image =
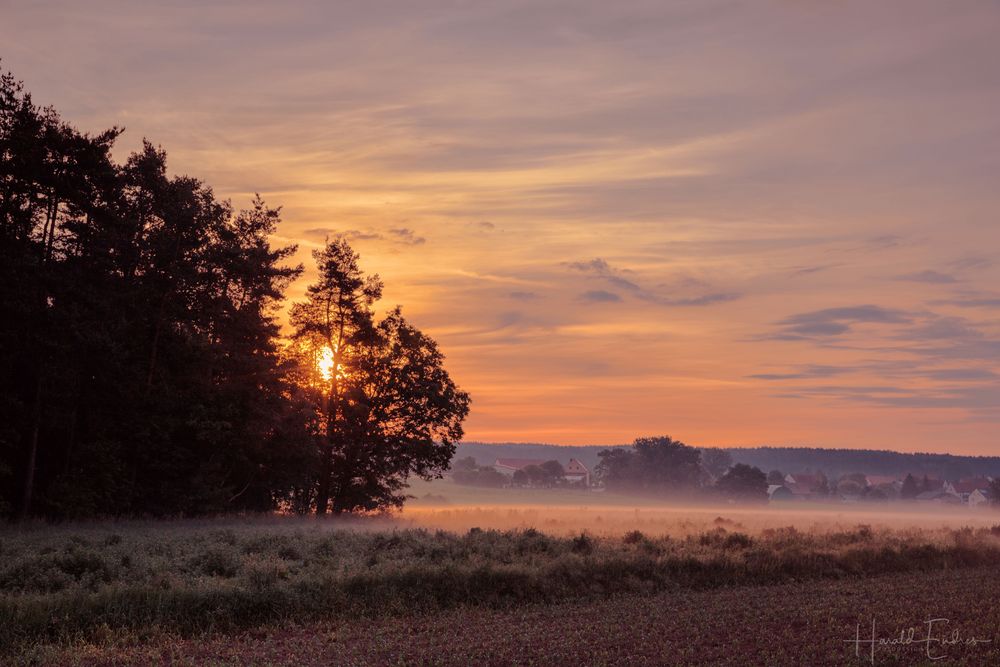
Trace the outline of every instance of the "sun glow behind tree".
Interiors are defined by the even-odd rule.
[[[308,287],[306,299],[291,306],[290,322],[294,328],[291,351],[298,352],[301,383],[308,391],[318,423],[316,479],[311,503],[318,514],[380,510],[403,505],[407,481],[412,475],[428,479],[439,477],[449,464],[456,444],[462,437],[462,423],[468,413],[469,395],[457,388],[443,367],[443,358],[434,341],[406,321],[398,307],[377,319],[373,305],[381,298],[382,284],[378,276],[366,276],[358,265],[359,255],[340,237],[314,253],[319,275],[317,281]]]
[[[323,380],[328,383],[334,378],[335,354],[332,348],[324,345],[318,350],[316,366],[319,373]]]

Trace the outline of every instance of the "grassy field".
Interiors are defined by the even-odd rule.
[[[477,527],[461,532],[415,528],[409,519],[323,521],[276,517],[259,519],[40,526],[0,532],[0,652],[27,660],[57,646],[128,641],[144,643],[166,636],[185,637],[348,618],[384,619],[432,616],[455,609],[512,610],[526,605],[575,603],[583,614],[592,602],[627,596],[686,595],[711,589],[738,589],[803,582],[844,584],[906,572],[916,581],[945,572],[1000,567],[1000,528],[885,527],[827,522],[815,530],[746,524],[753,514],[708,517],[711,512],[673,524],[652,520],[659,531],[551,534],[531,528],[505,530]]]
[[[652,595],[620,595],[598,600],[526,605],[506,610],[469,607],[428,615],[411,615],[359,620],[335,620],[302,626],[292,625],[225,636],[190,639],[166,636],[144,645],[116,642],[36,649],[33,659],[52,665],[142,665],[167,663],[177,665],[288,665],[315,666],[436,665],[462,667],[469,665],[811,665],[987,665],[1000,663],[1000,571],[995,566],[914,574],[889,574],[869,578],[699,590],[675,590]],[[871,639],[874,619],[876,643],[872,657],[871,645],[850,641]],[[879,643],[908,636],[912,628],[912,643]]]

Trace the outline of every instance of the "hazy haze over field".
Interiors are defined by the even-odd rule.
[[[526,440],[565,443],[626,442],[640,434],[666,432],[695,445],[765,442],[988,454],[1000,440],[1000,230],[995,179],[1000,167],[1000,8],[991,2],[676,3],[340,3],[185,2],[156,5],[101,2],[3,2],[0,57],[43,104],[52,104],[85,130],[124,124],[121,155],[147,136],[168,148],[173,170],[203,178],[239,206],[257,191],[286,210],[282,236],[299,242],[302,259],[328,235],[345,234],[388,284],[386,304],[403,303],[411,319],[441,343],[452,375],[475,399],[466,434],[470,440]],[[291,291],[297,298],[311,277],[307,275]]]

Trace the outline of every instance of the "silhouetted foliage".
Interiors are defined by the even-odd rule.
[[[293,353],[299,362],[299,384],[312,387],[307,393],[314,404],[318,418],[317,455],[320,461],[314,505],[318,514],[376,510],[401,506],[406,498],[402,491],[410,474],[426,479],[440,477],[450,464],[469,406],[469,395],[459,390],[443,367],[443,356],[433,341],[406,321],[398,307],[376,322],[372,306],[381,297],[382,283],[377,276],[365,277],[358,266],[359,257],[344,239],[335,239],[314,254],[318,267],[318,279],[309,286],[306,299],[292,306],[290,321],[295,330]],[[328,377],[315,377],[318,356],[324,348],[330,356]]]
[[[989,497],[989,503],[993,505],[1000,505],[1000,478],[995,478],[990,481],[988,489]]]
[[[233,510],[308,509],[319,495],[317,471],[326,464],[313,397],[292,360],[281,352],[276,317],[287,287],[302,271],[290,261],[297,248],[271,245],[281,213],[257,197],[248,210],[237,212],[197,178],[168,175],[166,153],[149,142],[119,165],[110,156],[119,128],[92,135],[78,132],[50,108],[39,108],[10,73],[0,76],[0,515],[88,516],[110,514],[198,514]],[[391,386],[417,403],[376,401],[362,406],[362,396],[376,396],[369,386],[355,387],[339,406],[352,411],[352,435],[381,461],[407,459],[411,470],[428,475],[446,465],[452,449],[430,441],[453,441],[460,432],[449,406],[467,400],[446,381],[434,343],[408,325],[395,310],[379,324],[363,322],[369,342],[357,362],[369,384],[391,377]],[[354,493],[391,496],[379,480],[398,477],[399,465],[353,465],[347,474]],[[404,425],[429,426],[416,437]]]
[[[510,480],[507,476],[497,471],[492,466],[479,466],[475,458],[470,456],[454,461],[452,465],[452,479],[458,484],[473,486],[496,488],[506,487]]]
[[[766,501],[768,488],[767,477],[760,469],[743,464],[736,464],[725,473],[718,481],[715,486],[716,490],[727,497],[743,501],[757,501],[762,502]]]
[[[903,482],[900,493],[900,497],[904,499],[911,499],[916,497],[921,491],[915,479],[912,474],[907,474],[907,475]]]
[[[723,476],[733,465],[733,459],[731,455],[727,450],[714,448],[701,449],[701,459],[703,467],[713,480],[716,480]]]
[[[599,453],[600,461],[595,472],[609,490],[642,491],[661,493],[674,493],[688,491],[699,487],[702,475],[701,452],[667,436],[635,439],[631,450],[622,448],[608,449]]]

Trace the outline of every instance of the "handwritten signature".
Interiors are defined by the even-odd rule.
[[[874,617],[871,623],[870,636],[862,636],[861,623],[857,625],[856,638],[844,640],[846,643],[853,644],[856,657],[867,656],[874,665],[877,647],[923,646],[926,658],[934,662],[947,657],[946,648],[957,646],[972,646],[991,643],[993,639],[986,639],[970,637],[962,637],[957,629],[949,633],[946,626],[951,620],[944,618],[928,619],[924,624],[924,632],[918,634],[918,628],[912,627],[901,630],[897,636],[879,637],[876,631],[876,623]]]

